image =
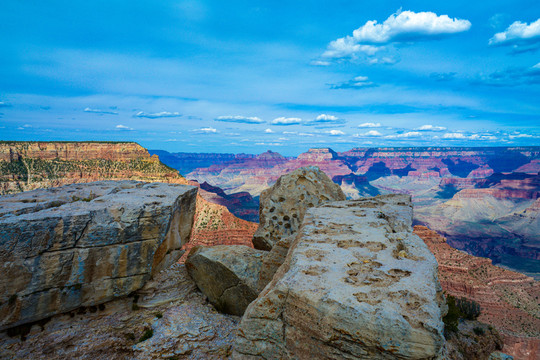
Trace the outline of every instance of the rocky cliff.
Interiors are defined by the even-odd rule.
[[[180,176],[177,171],[162,164],[157,156],[151,156],[146,149],[132,142],[0,142],[0,195],[42,188],[52,187],[75,183],[81,183],[102,180],[119,180],[124,179],[186,184],[185,179]]]
[[[38,320],[83,306],[97,305],[128,294],[142,287],[151,275],[177,261],[182,253],[181,248],[188,241],[195,211],[196,188],[182,185],[128,181],[103,181],[86,184],[76,184],[50,189],[35,190],[13,195],[8,195],[0,197],[0,270],[3,275],[0,279],[0,330]]]
[[[534,280],[530,277],[492,265],[492,260],[485,258],[475,257],[451,247],[442,236],[424,226],[415,226],[414,231],[424,241],[436,258],[439,265],[438,271],[441,284],[446,293],[458,297],[464,297],[474,300],[480,304],[482,310],[479,320],[495,327],[503,335],[505,353],[512,355],[517,359],[537,360],[540,355],[540,309],[538,300],[540,296],[540,282]]]

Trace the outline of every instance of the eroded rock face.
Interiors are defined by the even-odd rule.
[[[307,209],[331,201],[346,200],[345,195],[339,186],[331,181],[326,174],[316,167],[303,167],[279,178],[272,187],[262,192],[260,198],[260,224],[253,238],[253,244],[256,249],[269,250],[281,239],[295,233],[300,226]]]
[[[96,305],[130,293],[142,287],[152,274],[175,262],[182,254],[181,247],[188,241],[192,226],[197,189],[190,186],[130,181],[103,181],[85,184],[75,184],[56,188],[31,191],[0,198],[0,271],[3,275],[0,279],[0,330],[85,306]]]
[[[234,358],[239,359],[283,359],[302,358],[335,359],[435,359],[442,356],[444,342],[442,317],[447,311],[441,287],[438,281],[436,260],[422,240],[412,233],[412,208],[409,195],[387,195],[363,200],[329,203],[307,211],[303,223],[291,245],[285,263],[281,266],[271,282],[245,312],[235,345]]]
[[[186,267],[189,274],[195,282],[200,290],[219,311],[234,315],[242,315],[247,307],[258,295],[257,282],[265,252],[241,245],[219,245],[211,247],[205,247],[197,246],[191,249],[186,262]]]

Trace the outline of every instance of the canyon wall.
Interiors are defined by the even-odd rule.
[[[184,178],[179,175],[177,170],[169,167],[160,162],[158,156],[151,156],[146,149],[133,142],[0,142],[0,195],[42,188],[52,187],[75,183],[82,183],[101,180],[120,180],[124,179],[173,183],[187,184]]]

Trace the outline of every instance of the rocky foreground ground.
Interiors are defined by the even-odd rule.
[[[168,231],[156,232],[158,243],[171,245],[162,249],[158,246],[150,253],[139,246],[139,255],[161,260],[147,269],[152,278],[143,287],[115,300],[80,304],[66,313],[40,319],[37,323],[13,327],[0,335],[0,357],[18,359],[94,358],[99,359],[205,359],[209,358],[264,359],[298,358],[331,359],[485,359],[503,359],[501,338],[496,329],[485,324],[461,321],[454,336],[446,336],[442,319],[448,310],[438,278],[437,263],[425,243],[412,232],[412,204],[408,195],[389,195],[354,201],[336,201],[346,198],[338,186],[316,167],[300,168],[282,178],[262,197],[261,210],[264,215],[254,240],[255,247],[264,244],[260,250],[241,245],[222,245],[212,248],[195,247],[190,250],[186,265],[158,266],[161,272],[150,270],[164,258],[179,256],[178,245],[185,244],[182,236],[173,236],[174,241],[168,241],[170,231],[186,225],[186,221],[175,221],[175,216],[165,216]],[[125,208],[110,202],[102,211],[105,216],[99,218],[100,211],[89,213],[97,219],[113,219],[104,221],[110,234],[120,234],[140,221],[126,221]],[[205,230],[212,226],[202,224],[226,213],[201,207],[194,224]],[[20,201],[21,205],[7,217],[25,216],[24,212],[41,204]],[[94,202],[109,195],[88,196],[81,201],[78,193],[67,202]],[[71,211],[66,211],[61,229],[69,229]],[[133,233],[145,240],[150,233],[141,228]],[[146,213],[165,200],[151,199]],[[127,187],[135,200],[141,186]],[[6,299],[2,304],[11,309],[19,300]],[[54,231],[52,239],[61,239],[65,231]],[[50,279],[45,276],[34,281],[45,286]],[[87,285],[84,281],[69,291],[79,291]],[[51,263],[61,273],[63,261]],[[99,243],[107,238],[98,236],[93,239]],[[110,194],[113,198],[124,190],[120,189]],[[82,238],[98,231],[83,232]],[[152,216],[143,216],[144,222],[151,221]],[[1,252],[8,255],[11,250],[5,247]],[[189,203],[195,205],[194,191]],[[114,235],[109,239],[125,239]],[[241,317],[220,313],[214,309]]]

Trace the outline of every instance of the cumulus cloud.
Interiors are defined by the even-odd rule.
[[[412,138],[421,137],[422,134],[421,133],[416,131],[411,131],[413,132],[407,132],[400,134],[392,135],[388,135],[384,137],[390,139],[397,138]]]
[[[193,132],[207,134],[217,133],[217,129],[210,127],[205,127],[203,128],[191,130]]]
[[[134,115],[134,117],[145,118],[155,119],[158,118],[177,117],[181,117],[182,116],[180,113],[176,112],[168,112],[166,111],[154,113],[147,113],[140,111]]]
[[[529,24],[518,21],[516,21],[509,26],[505,31],[497,33],[489,40],[489,45],[508,45],[520,43],[530,43],[540,41],[540,18],[537,20]]]
[[[381,124],[379,123],[366,122],[368,123],[363,123],[359,125],[358,126],[358,127],[363,128],[374,128],[381,127]]]
[[[370,79],[366,76],[358,76],[353,79],[339,84],[335,84],[331,85],[332,90],[333,89],[357,89],[373,87],[379,86],[378,85],[368,80]]]
[[[125,130],[127,131],[134,130],[133,128],[120,124],[119,124],[114,127],[118,130]]]
[[[442,138],[445,139],[466,139],[467,137],[465,134],[461,133],[445,133]]]
[[[118,115],[118,112],[116,111],[108,110],[94,109],[87,107],[84,110],[84,112],[94,113],[99,114],[103,114]]]
[[[407,41],[415,41],[428,39],[463,32],[470,29],[471,23],[467,20],[451,18],[447,15],[438,15],[432,12],[427,12],[400,11],[389,16],[383,23],[378,23],[376,19],[368,21],[361,27],[353,31],[353,34],[333,41],[328,45],[327,50],[321,55],[325,58],[338,58],[353,57],[359,53],[363,53],[369,56],[373,56],[378,52],[383,49],[383,45]]]
[[[286,125],[284,126],[291,125],[297,125],[302,123],[302,119],[293,117],[289,118],[283,117],[279,117],[271,121],[272,126],[273,125]]]
[[[509,135],[510,140],[511,139],[518,138],[533,138],[534,136],[530,134],[514,134],[512,135],[513,134]]]
[[[268,128],[263,132],[268,133],[274,133],[274,131],[272,129]]]
[[[265,122],[265,121],[257,117],[249,117],[241,116],[235,115],[237,116],[219,116],[219,117],[215,119],[215,121],[228,122],[240,123],[253,124],[260,124]]]
[[[361,137],[365,136],[370,137],[379,137],[383,135],[383,134],[378,131],[374,130],[370,130],[364,133],[355,134],[354,136],[357,137]]]
[[[326,133],[330,134],[332,136],[339,136],[346,135],[343,131],[332,129],[334,130],[327,131]]]
[[[446,130],[446,127],[438,126],[436,126],[429,124],[425,125],[423,125],[415,129],[415,130],[420,131],[442,131]]]
[[[342,124],[346,123],[346,121],[337,117],[333,115],[324,114],[320,114],[313,120],[308,121],[304,124],[308,126],[323,125],[329,125],[327,124],[333,125]]]

